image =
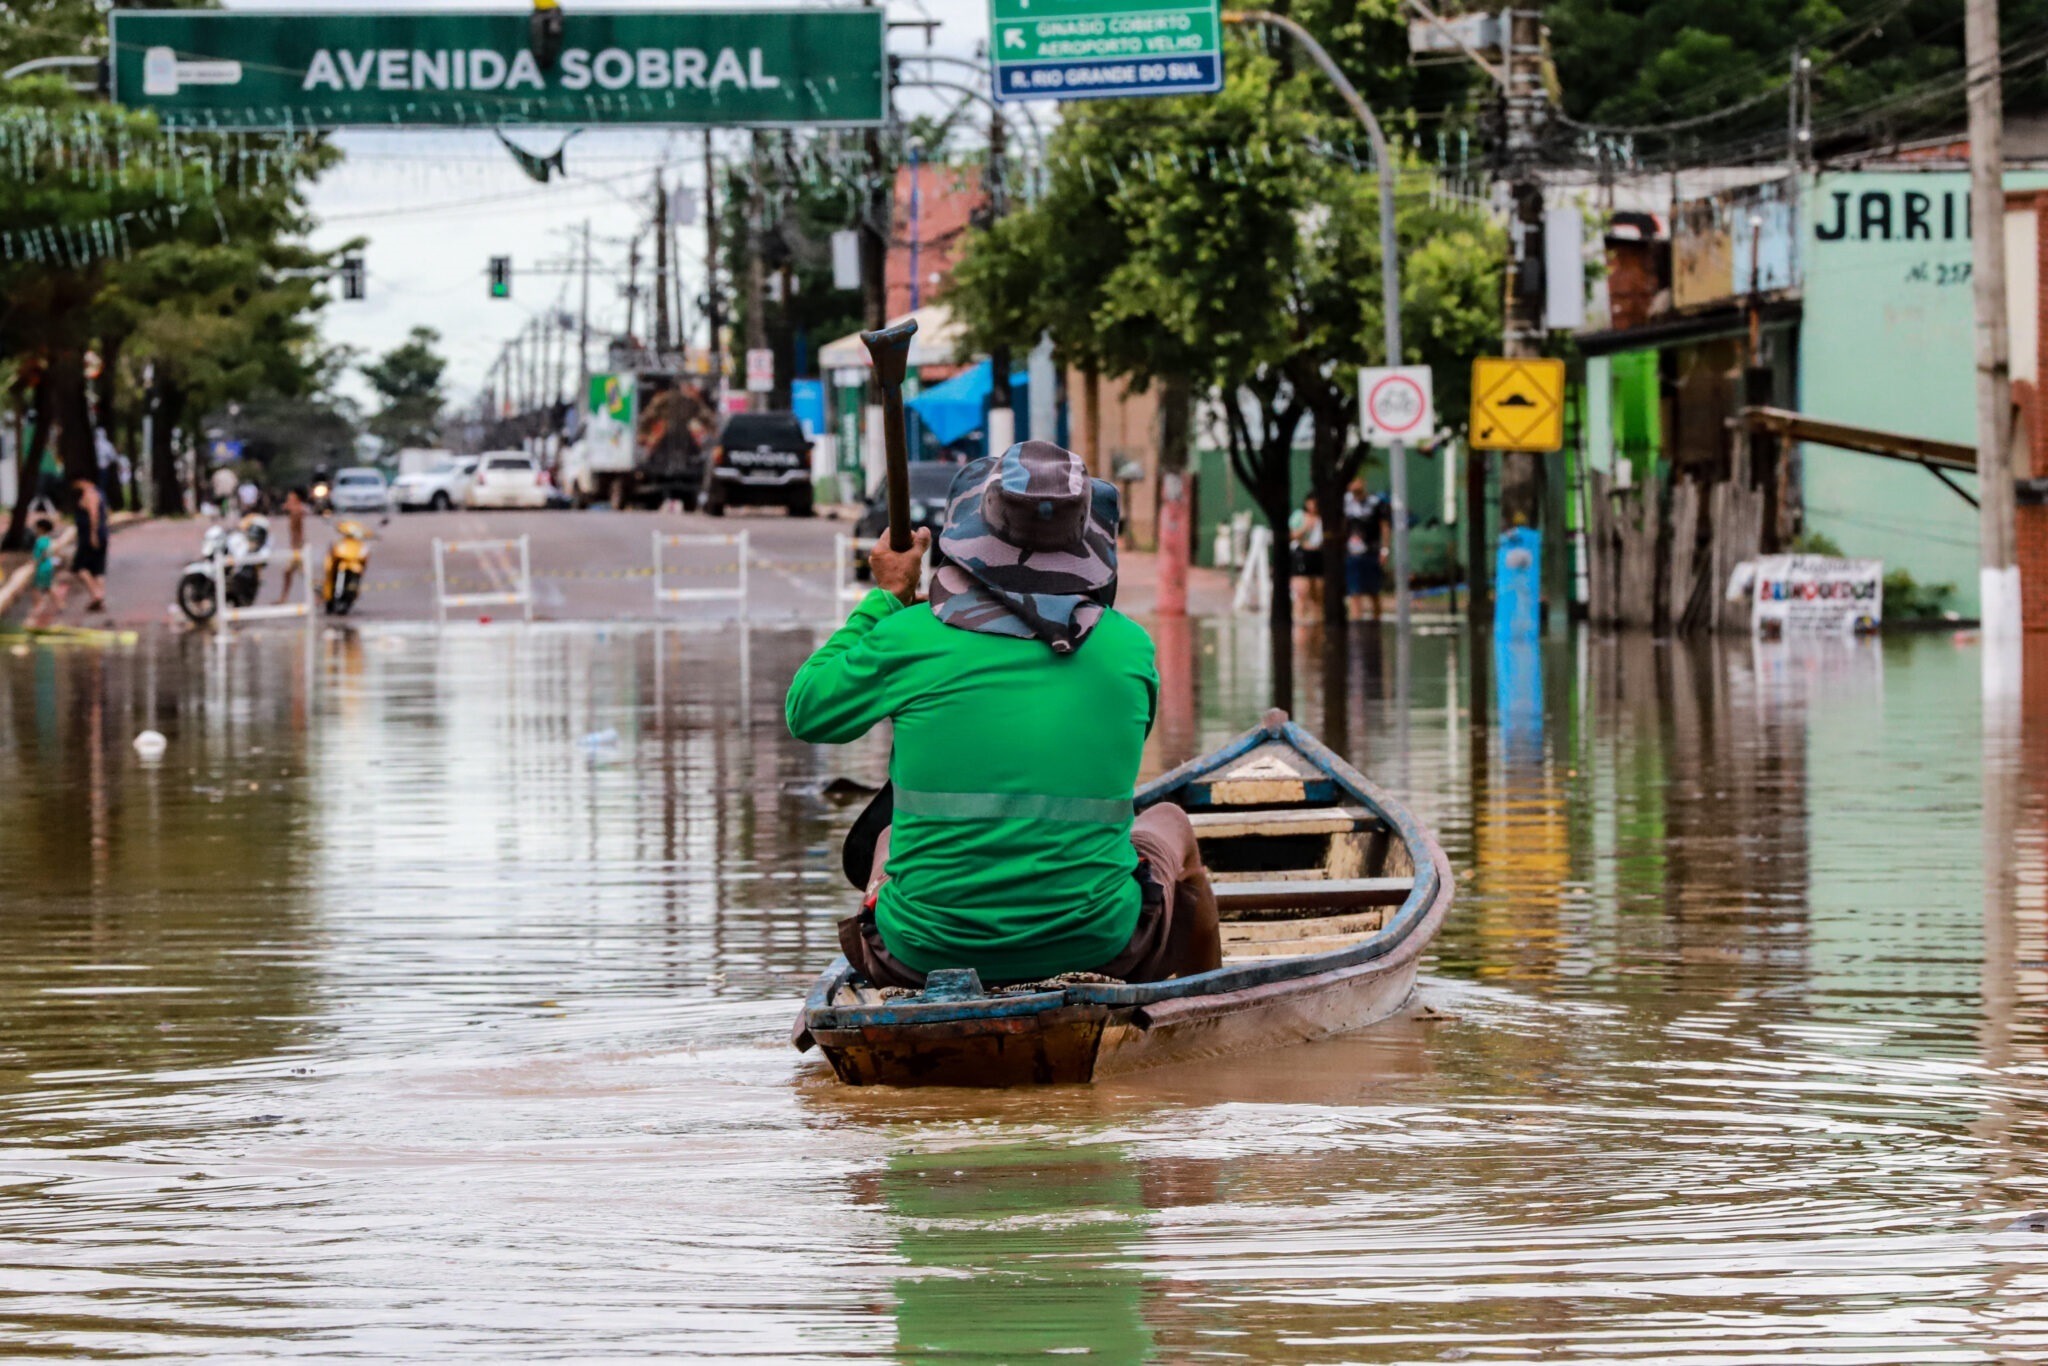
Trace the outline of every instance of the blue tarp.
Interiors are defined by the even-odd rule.
[[[992,365],[987,359],[967,370],[930,388],[909,401],[907,406],[918,415],[927,433],[942,445],[950,444],[984,427],[992,383]],[[1013,401],[1027,387],[1028,371],[1020,369],[1012,374]]]

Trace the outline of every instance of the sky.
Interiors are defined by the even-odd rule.
[[[566,145],[566,178],[541,186],[522,173],[492,133],[484,131],[345,131],[336,138],[347,159],[313,188],[314,245],[330,247],[365,238],[366,299],[330,303],[321,323],[328,340],[375,355],[401,342],[416,325],[438,330],[449,365],[446,388],[457,403],[471,399],[504,346],[535,318],[578,307],[579,280],[574,272],[541,273],[547,262],[564,267],[579,257],[582,226],[589,222],[594,266],[590,298],[594,337],[624,325],[627,241],[649,216],[656,173],[700,196],[704,181],[700,129],[585,130]],[[929,48],[923,30],[893,29],[890,50],[973,57],[988,33],[987,0],[887,0],[890,20],[937,19]],[[705,241],[700,220],[679,233],[687,299],[703,291]],[[899,114],[936,112],[965,97],[904,89],[897,94]],[[296,0],[288,6],[273,3],[245,7],[313,12],[413,7],[363,4],[360,0]],[[490,299],[486,271],[493,255],[514,261],[511,299]],[[523,127],[509,135],[529,151],[552,153],[567,130]],[[602,9],[784,8],[772,3],[717,5],[604,0]],[[505,10],[508,5],[477,0],[433,0],[435,10]],[[721,152],[743,150],[745,133],[716,134]],[[691,341],[703,343],[703,320],[691,315]],[[354,378],[345,389],[361,400],[368,389]],[[651,279],[651,261],[642,259],[640,283]],[[592,362],[603,360],[594,341]]]

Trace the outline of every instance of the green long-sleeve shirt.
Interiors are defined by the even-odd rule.
[[[1079,650],[1062,657],[1038,640],[992,635],[944,625],[923,605],[906,608],[888,592],[874,590],[797,672],[787,696],[786,717],[793,736],[811,743],[849,743],[886,718],[894,722],[894,813],[886,882],[876,905],[877,924],[890,953],[917,971],[973,966],[987,981],[1022,980],[1101,966],[1123,949],[1136,925],[1140,900],[1130,839],[1134,785],[1158,693],[1153,644],[1140,626],[1107,610]]]

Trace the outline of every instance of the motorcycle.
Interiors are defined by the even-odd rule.
[[[346,615],[355,604],[367,566],[369,535],[361,524],[352,520],[336,523],[336,536],[326,553],[321,584],[321,593],[326,612],[331,615]]]
[[[184,566],[177,589],[177,605],[194,624],[205,624],[217,614],[215,565],[219,563],[221,580],[229,607],[241,608],[253,605],[259,594],[269,530],[268,520],[259,514],[249,514],[232,530],[217,524],[208,528],[203,537],[200,557]]]

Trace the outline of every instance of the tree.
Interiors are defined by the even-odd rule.
[[[1353,154],[1350,126],[1329,114],[1312,72],[1287,75],[1278,59],[1242,42],[1230,54],[1225,90],[1214,96],[1184,100],[1108,101],[1073,108],[1053,140],[1051,185],[1037,205],[971,241],[950,297],[977,342],[1025,342],[1044,329],[1062,350],[1140,384],[1181,375],[1218,394],[1233,466],[1274,531],[1276,662],[1281,662],[1292,608],[1284,588],[1291,451],[1302,420],[1312,423],[1314,484],[1333,513],[1364,452],[1349,444],[1357,365],[1383,362],[1377,179]],[[1406,359],[1461,370],[1497,330],[1501,236],[1482,216],[1417,196],[1400,211]],[[1342,622],[1342,557],[1331,556],[1326,586],[1334,622]]]
[[[1638,139],[1636,153],[1703,164],[1722,159],[1776,159],[1783,155],[1786,96],[1795,46],[1813,61],[1817,150],[1861,146],[1957,127],[1961,117],[1962,38],[1953,0],[1721,0],[1703,5],[1694,0],[1553,0],[1546,10],[1563,107],[1577,119],[1622,125],[1654,125],[1725,111],[1725,116],[1699,126]],[[2002,0],[2002,26],[2017,65],[2006,76],[2008,108],[2026,112],[2048,107],[2048,82],[2038,61],[2020,59],[2048,27],[2048,0]]]
[[[22,457],[30,467],[54,435],[68,474],[96,473],[93,427],[133,432],[146,403],[156,419],[153,458],[159,512],[179,511],[172,435],[196,405],[188,401],[193,384],[210,385],[200,402],[225,401],[268,387],[287,393],[302,389],[329,256],[306,249],[305,185],[338,157],[325,143],[300,136],[164,133],[153,118],[83,97],[60,75],[15,81],[0,93],[0,139],[9,148],[10,172],[0,183],[0,360],[14,361],[16,407],[39,414]],[[39,0],[0,12],[0,52],[9,62],[44,55],[92,55],[104,45],[104,11],[80,0]],[[103,362],[97,380],[86,379],[87,350],[96,350]],[[21,507],[7,535],[20,536]]]
[[[447,362],[436,348],[441,335],[430,327],[416,326],[405,340],[376,360],[358,368],[382,400],[382,405],[367,426],[384,443],[386,450],[433,445],[438,438],[441,414],[446,401],[440,384]]]

